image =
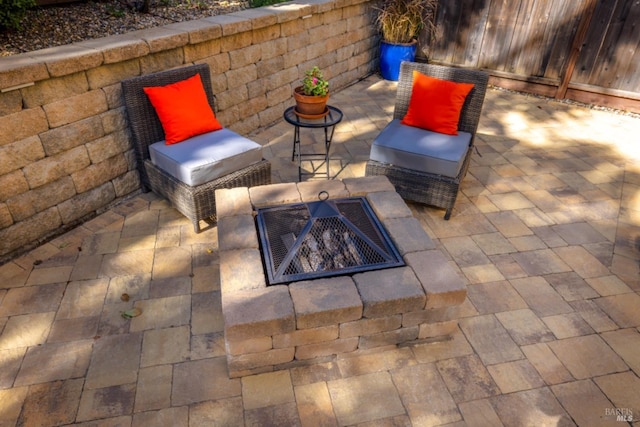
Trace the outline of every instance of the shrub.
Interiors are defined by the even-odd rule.
[[[0,30],[11,29],[20,29],[20,24],[27,10],[35,5],[35,0],[0,0]]]
[[[250,7],[252,8],[256,8],[264,6],[271,5],[284,2],[289,0],[249,0]]]

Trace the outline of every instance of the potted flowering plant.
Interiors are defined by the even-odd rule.
[[[329,97],[329,82],[324,79],[322,72],[316,65],[311,69],[306,71],[301,86],[294,88],[294,97],[296,101],[296,105],[295,112],[299,115],[308,118],[316,118],[324,116],[327,111],[326,104]]]

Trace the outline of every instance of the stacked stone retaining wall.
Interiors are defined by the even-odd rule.
[[[284,109],[292,104],[292,90],[299,82],[305,70],[316,64],[323,69],[334,91],[346,86],[373,71],[377,55],[377,34],[371,23],[371,0],[313,0],[292,2],[160,27],[7,57],[0,59],[0,264],[13,256],[73,227],[141,189],[122,100],[120,83],[123,79],[195,63],[208,63],[211,67],[213,87],[217,97],[218,118],[226,127],[246,135],[280,120]]]

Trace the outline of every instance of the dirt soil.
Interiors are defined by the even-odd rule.
[[[97,2],[89,1],[50,6],[37,7],[28,11],[19,31],[0,31],[0,57],[15,55],[21,53],[124,33],[147,28],[234,12],[248,8],[249,0],[231,0],[227,1],[209,0],[153,0],[149,14],[135,12],[127,3],[135,0],[107,0]]]

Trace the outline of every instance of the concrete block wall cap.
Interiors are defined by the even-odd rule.
[[[99,50],[104,54],[104,64],[108,64],[120,62],[130,59],[139,58],[150,54],[150,48],[147,42],[136,36],[133,36],[129,34],[125,34],[112,36],[96,39],[83,41],[76,44],[79,46]]]
[[[57,77],[75,73],[97,67],[103,64],[104,57],[101,51],[75,44],[52,47],[28,53],[34,60],[45,64],[51,77]]]
[[[216,209],[216,213],[219,220],[228,216],[252,214],[252,208],[249,193],[249,189],[246,187],[235,187],[237,188],[225,189],[218,189],[215,191]]]
[[[295,331],[295,317],[293,304],[287,286],[280,285],[247,291],[241,291],[222,295],[223,314],[225,323],[225,336],[234,340],[276,335]]]
[[[279,184],[274,184],[252,187],[249,190],[251,202],[254,207],[261,207],[281,204],[285,204],[301,202],[301,197],[299,192],[295,183],[281,183]]]
[[[25,84],[47,79],[50,77],[46,65],[42,62],[38,61],[26,53],[13,56],[0,58],[0,90],[12,88]]]
[[[165,26],[161,26],[135,31],[128,34],[139,38],[147,42],[151,53],[163,51],[186,45],[189,41],[189,36],[187,32]]]
[[[276,14],[278,23],[282,23],[298,19],[310,14],[314,13],[314,9],[313,5],[304,3],[286,2],[278,4],[263,7],[263,9],[272,11]]]
[[[383,221],[392,218],[399,218],[412,217],[412,213],[411,211],[399,194],[394,191],[384,192],[369,193],[366,197],[378,218]]]
[[[219,219],[218,224],[219,250],[249,249],[258,249],[259,247],[257,235],[252,214],[243,215],[229,216]]]
[[[319,193],[323,191],[327,191],[329,199],[344,198],[350,196],[343,182],[339,180],[322,181],[318,180],[319,181],[309,181],[298,183],[297,187],[303,202],[314,202],[319,200]]]
[[[347,189],[352,196],[363,196],[371,192],[386,191],[395,191],[395,188],[386,176],[379,175],[377,176],[370,176],[358,178],[345,178],[343,181]]]
[[[277,24],[278,22],[277,17],[275,12],[271,10],[263,8],[252,8],[230,13],[226,16],[235,16],[240,18],[247,19],[251,22],[252,29],[258,29]]]
[[[244,17],[235,16],[231,14],[226,15],[219,15],[203,19],[207,21],[221,26],[222,34],[223,36],[227,36],[235,34],[242,32],[250,31],[252,28],[252,24],[250,20]]]
[[[222,36],[222,29],[220,25],[206,20],[207,19],[201,19],[197,20],[178,22],[166,25],[165,27],[169,29],[188,33],[189,44],[195,44],[218,38]]]

